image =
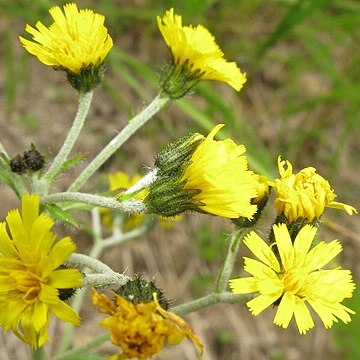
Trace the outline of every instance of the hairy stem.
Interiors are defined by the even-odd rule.
[[[169,98],[158,95],[148,106],[133,118],[129,122],[121,132],[111,140],[108,144],[87,166],[69,188],[68,191],[78,191],[90,178],[120,147],[141,127],[167,104],[170,100]]]
[[[227,289],[229,280],[232,272],[233,268],[237,255],[239,246],[243,237],[248,230],[246,227],[242,229],[238,230],[233,233],[228,241],[228,246],[226,256],[217,278],[216,283],[215,292],[219,293],[223,293]]]
[[[136,213],[145,212],[146,208],[142,201],[128,200],[129,201],[120,202],[113,198],[109,197],[77,192],[66,192],[62,193],[59,193],[48,195],[42,198],[42,203],[72,202],[84,203],[90,205],[94,206],[98,206],[120,211],[126,213]]]
[[[82,355],[91,350],[110,340],[110,334],[108,333],[104,333],[91,340],[85,344],[75,349],[70,350],[51,358],[50,360],[73,360],[78,355]]]
[[[32,350],[32,360],[43,360],[45,359],[44,348],[42,347],[35,349]]]
[[[205,308],[215,304],[222,303],[227,303],[232,304],[246,301],[253,296],[249,295],[235,294],[228,292],[216,293],[214,292],[197,299],[171,308],[171,311],[178,315],[185,315]]]
[[[93,91],[85,93],[79,93],[79,100],[78,109],[74,120],[71,128],[59,152],[56,156],[52,164],[47,172],[43,178],[44,186],[46,191],[51,184],[55,179],[61,169],[62,166],[67,159],[82,129],[87,115],[90,107],[93,96]]]

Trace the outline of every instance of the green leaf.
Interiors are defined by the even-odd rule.
[[[63,163],[63,164],[55,176],[55,179],[62,173],[66,171],[74,166],[85,158],[85,155],[83,154],[79,154]]]
[[[45,207],[46,211],[50,214],[51,217],[57,220],[59,220],[72,226],[76,228],[76,229],[80,229],[81,227],[79,223],[74,219],[72,215],[70,215],[68,211],[67,211],[55,204],[46,204]]]
[[[0,161],[0,183],[3,183],[10,187],[19,197],[19,194],[17,190],[13,180],[14,176],[18,176],[8,170],[7,165],[4,165],[2,161]]]

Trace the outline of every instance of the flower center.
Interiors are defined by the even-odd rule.
[[[11,274],[16,283],[15,287],[19,292],[23,294],[22,296],[24,301],[30,303],[34,302],[37,298],[41,289],[41,279],[35,274],[29,271],[15,270]]]
[[[296,268],[285,273],[282,279],[284,286],[284,291],[287,292],[301,296],[301,293],[308,281],[308,273],[302,269],[300,268],[301,269]]]

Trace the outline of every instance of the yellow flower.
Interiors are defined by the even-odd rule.
[[[214,38],[208,30],[201,25],[195,27],[191,26],[182,26],[182,17],[174,14],[174,9],[169,9],[163,18],[157,17],[158,26],[163,37],[172,54],[173,61],[175,66],[180,67],[185,66],[192,75],[196,78],[204,80],[215,80],[224,82],[228,84],[238,91],[241,89],[246,80],[245,74],[240,71],[235,62],[228,62],[223,58],[224,54],[216,43]]]
[[[228,218],[236,218],[241,217],[252,218],[257,209],[256,205],[251,205],[251,199],[257,197],[257,184],[252,172],[248,170],[246,156],[242,155],[247,151],[244,145],[237,145],[233,140],[229,139],[221,141],[217,141],[213,139],[215,135],[224,125],[218,124],[198,147],[192,155],[189,164],[185,169],[184,173],[180,182],[185,181],[184,190],[199,190],[192,196],[192,200],[201,203],[197,210]]]
[[[112,343],[120,347],[123,353],[120,355],[111,356],[111,360],[123,360],[135,357],[139,359],[146,359],[160,352],[166,343],[173,345],[180,343],[187,336],[199,349],[202,354],[203,346],[198,338],[181,318],[174,314],[161,308],[154,293],[154,300],[148,303],[135,304],[114,293],[116,298],[113,303],[105,294],[100,294],[93,288],[92,293],[93,304],[100,308],[100,312],[111,315],[102,321],[101,325],[105,326],[111,334],[111,339]]]
[[[75,245],[68,236],[55,243],[56,235],[50,231],[54,223],[45,213],[39,214],[39,197],[35,195],[24,195],[22,199],[22,217],[18,210],[10,210],[6,218],[6,222],[0,223],[0,323],[5,330],[11,329],[13,333],[33,348],[41,347],[48,339],[47,329],[50,321],[50,313],[65,321],[78,325],[80,321],[79,315],[59,298],[59,289],[68,289],[82,286],[82,275],[78,269],[63,269],[59,268],[75,250]]]
[[[285,224],[273,225],[276,244],[280,258],[280,262],[271,248],[253,231],[246,238],[244,243],[259,260],[244,257],[245,263],[245,271],[253,276],[230,280],[230,287],[233,293],[242,294],[258,292],[260,295],[251,300],[247,304],[251,312],[255,316],[274,303],[280,302],[273,323],[286,329],[294,315],[300,333],[304,334],[315,325],[309,311],[307,304],[318,314],[325,327],[329,328],[339,319],[346,323],[351,321],[349,314],[354,314],[354,312],[340,303],[346,298],[350,298],[355,287],[350,271],[337,268],[329,270],[321,269],[343,250],[340,244],[336,239],[329,243],[321,242],[310,250],[316,232],[316,228],[306,224],[299,232],[293,244]]]
[[[275,207],[278,213],[284,215],[289,222],[293,222],[299,219],[303,219],[311,222],[320,218],[324,211],[325,207],[335,208],[344,210],[350,215],[358,212],[354,207],[334,201],[336,195],[328,182],[323,177],[316,173],[316,169],[312,167],[303,168],[298,174],[293,174],[293,169],[290,161],[283,161],[279,156],[278,161],[279,171],[281,178],[269,183],[276,190],[277,194],[275,202]]]
[[[88,9],[79,11],[76,4],[72,3],[63,6],[64,14],[60,7],[56,6],[49,10],[50,14],[54,20],[53,24],[48,28],[40,22],[36,23],[35,28],[29,25],[26,26],[26,31],[32,35],[34,41],[30,41],[20,36],[20,41],[28,52],[36,56],[40,61],[46,65],[65,70],[74,74],[80,74],[81,71],[89,67],[99,67],[103,62],[105,57],[112,47],[113,43],[104,24],[104,16],[96,13]]]

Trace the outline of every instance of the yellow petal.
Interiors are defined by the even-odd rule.
[[[15,257],[17,254],[13,241],[10,239],[6,230],[6,223],[0,223],[0,253],[6,257]]]
[[[25,229],[27,233],[30,233],[32,226],[34,222],[38,216],[39,212],[39,196],[37,195],[33,195],[25,194],[22,198],[22,218]]]
[[[187,337],[196,345],[199,350],[201,355],[203,354],[203,345],[197,335],[193,332],[189,326],[182,318],[171,312],[167,311],[162,308],[158,302],[156,293],[153,293],[154,303],[155,301],[157,311],[165,318],[171,320],[180,329],[183,334]]]
[[[69,322],[75,325],[80,325],[81,319],[80,317],[75,310],[74,310],[64,302],[59,300],[56,304],[51,304],[50,307],[52,313],[60,319],[64,321]]]
[[[356,208],[352,206],[343,203],[337,202],[331,202],[327,207],[334,208],[346,211],[349,215],[358,214],[358,212]]]
[[[275,226],[274,224],[273,229],[278,249],[282,264],[285,270],[291,269],[293,265],[294,261],[294,250],[292,242],[286,224],[280,224]]]
[[[102,313],[106,313],[110,315],[114,315],[116,312],[116,307],[112,301],[105,295],[97,292],[96,289],[92,288],[91,293],[92,300],[93,304],[99,307]]]
[[[295,309],[296,297],[293,295],[286,292],[283,296],[278,307],[273,323],[284,328],[287,328],[290,322],[293,315]]]
[[[298,329],[300,334],[304,334],[309,330],[314,327],[314,323],[310,313],[304,301],[300,299],[297,299],[295,303],[294,314],[294,315]]]
[[[333,259],[342,251],[342,247],[338,240],[334,240],[329,243],[321,242],[318,244],[307,254],[304,266],[310,271],[322,268],[323,266],[327,264]]]
[[[252,252],[256,256],[263,262],[270,267],[276,271],[280,271],[280,267],[279,263],[270,247],[252,230],[244,239],[244,243]]]
[[[259,296],[253,299],[246,303],[246,304],[249,308],[250,312],[255,316],[256,316],[265,309],[273,304],[279,297],[280,296],[268,295],[259,295]]]
[[[277,273],[271,268],[268,266],[257,260],[252,259],[250,258],[244,257],[244,258],[245,263],[244,270],[249,273],[256,278],[261,279],[277,279],[278,277]]]
[[[233,279],[229,280],[229,285],[232,292],[236,294],[245,294],[255,292],[259,291],[258,290],[257,284],[258,280],[252,277],[245,277],[243,278]]]
[[[77,269],[59,269],[61,270],[56,270],[51,273],[48,278],[49,281],[48,284],[53,287],[59,289],[73,288],[80,287],[82,286],[82,282],[83,276],[79,270]]]
[[[311,274],[313,279],[315,279],[314,283],[312,287],[312,293],[314,298],[324,299],[331,302],[340,302],[347,298],[351,297],[355,288],[355,285],[352,278],[351,272],[348,270],[332,269],[334,270],[322,270]]]
[[[297,264],[297,266],[303,266],[307,258],[307,253],[308,253],[314,238],[317,231],[317,228],[313,227],[309,225],[305,225],[298,233],[294,242],[295,260]]]
[[[76,249],[76,247],[70,237],[65,237],[57,242],[53,247],[47,257],[41,261],[41,267],[44,268],[43,276],[47,276],[55,269],[62,265]]]
[[[49,320],[48,309],[48,305],[44,303],[41,301],[37,301],[34,305],[32,316],[33,321],[33,325],[36,332],[39,332],[42,328],[47,327],[50,319]]]

